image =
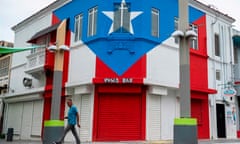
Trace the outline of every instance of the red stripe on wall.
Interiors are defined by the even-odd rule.
[[[142,57],[133,65],[121,76],[119,76],[113,71],[105,64],[98,58],[96,60],[96,78],[115,77],[113,78],[117,78],[126,77],[131,78],[142,79],[146,77],[146,55],[145,55]]]
[[[191,82],[191,106],[192,112],[191,110],[192,117],[194,117],[198,119],[198,138],[203,139],[209,139],[210,135],[209,128],[209,109],[208,98],[208,94],[217,92],[215,91],[217,90],[209,89],[208,86],[208,64],[207,47],[206,16],[203,16],[193,23],[198,26],[198,48],[197,50],[191,49],[190,52],[190,60]]]

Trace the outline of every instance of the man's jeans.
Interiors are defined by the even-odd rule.
[[[67,133],[71,130],[73,135],[74,136],[76,140],[76,144],[80,144],[80,140],[76,131],[75,126],[76,125],[72,125],[68,124],[66,128],[64,129],[64,133],[60,140],[60,143],[63,143],[65,137]]]

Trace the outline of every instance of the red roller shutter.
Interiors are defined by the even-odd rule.
[[[98,107],[95,112],[96,114],[95,121],[95,141],[120,141],[141,140],[145,140],[145,103],[143,99],[142,93],[99,93],[98,96]]]

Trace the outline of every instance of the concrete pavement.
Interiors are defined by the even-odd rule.
[[[171,144],[174,142],[170,141],[155,141],[147,142],[143,142],[137,141],[139,142],[83,142],[80,144]],[[198,144],[240,144],[240,139],[231,139],[233,140],[225,139],[221,139],[217,140],[199,140]],[[42,142],[40,141],[26,141],[14,140],[9,142],[5,140],[0,139],[0,144],[42,144]],[[69,142],[67,143],[63,143],[66,144],[76,144],[73,142]]]

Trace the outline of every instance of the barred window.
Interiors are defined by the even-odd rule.
[[[114,5],[115,10],[114,15],[114,32],[125,33],[129,32],[130,30],[130,15],[129,8],[130,8],[129,4],[123,3],[118,3]]]

